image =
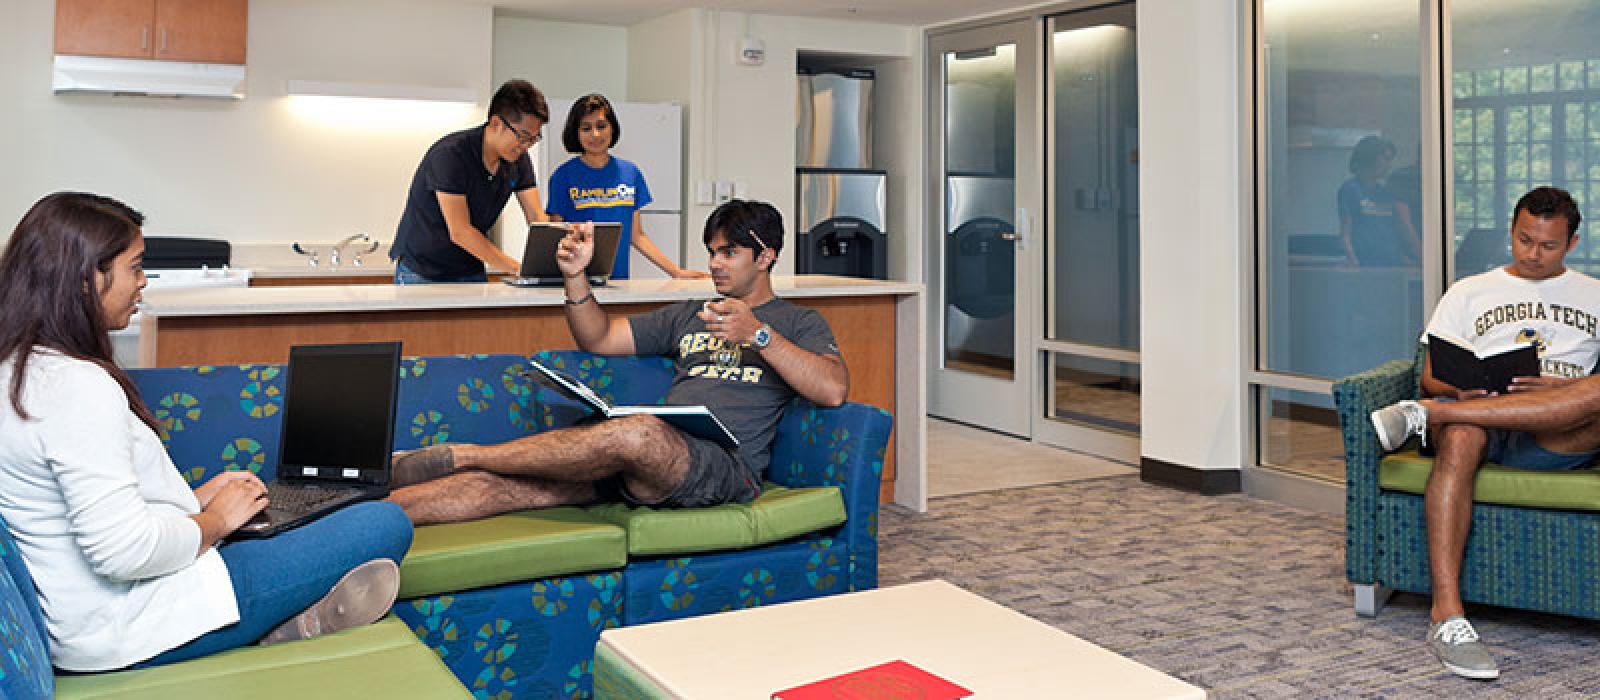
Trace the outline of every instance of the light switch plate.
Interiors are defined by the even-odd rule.
[[[715,184],[715,199],[718,204],[726,202],[730,200],[734,197],[734,183],[729,181],[717,181]]]
[[[699,205],[710,205],[715,204],[713,188],[713,184],[709,181],[700,180],[695,183],[695,203]]]

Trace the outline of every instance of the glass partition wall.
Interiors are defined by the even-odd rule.
[[[1554,185],[1570,190],[1589,217],[1600,216],[1588,203],[1600,204],[1600,45],[1591,40],[1600,26],[1600,4],[1589,0],[1419,0],[1257,0],[1255,17],[1256,227],[1256,370],[1253,376],[1258,464],[1343,482],[1342,445],[1330,395],[1331,381],[1392,359],[1413,357],[1422,327],[1447,282],[1508,263],[1508,226],[1514,201],[1533,186]],[[1585,223],[1568,265],[1590,272],[1600,271],[1600,250]]]

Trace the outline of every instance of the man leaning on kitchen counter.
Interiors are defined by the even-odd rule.
[[[548,106],[542,93],[527,81],[514,79],[502,84],[491,100],[484,125],[445,135],[428,149],[414,175],[390,256],[396,263],[395,284],[412,284],[488,281],[486,267],[514,273],[520,265],[485,236],[514,192],[527,222],[546,221],[528,149],[540,141],[542,128],[548,119]]]

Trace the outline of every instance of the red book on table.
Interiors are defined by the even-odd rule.
[[[772,696],[773,700],[953,700],[972,696],[971,691],[903,661],[895,661],[844,674],[808,684],[776,692]]]

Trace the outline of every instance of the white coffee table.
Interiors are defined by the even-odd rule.
[[[1205,699],[1206,691],[1089,643],[943,581],[928,581],[887,588],[654,624],[606,630],[600,638],[595,669],[596,698],[651,697],[699,700],[766,700],[773,692],[894,660],[903,660],[973,691],[976,698],[1116,698]]]

